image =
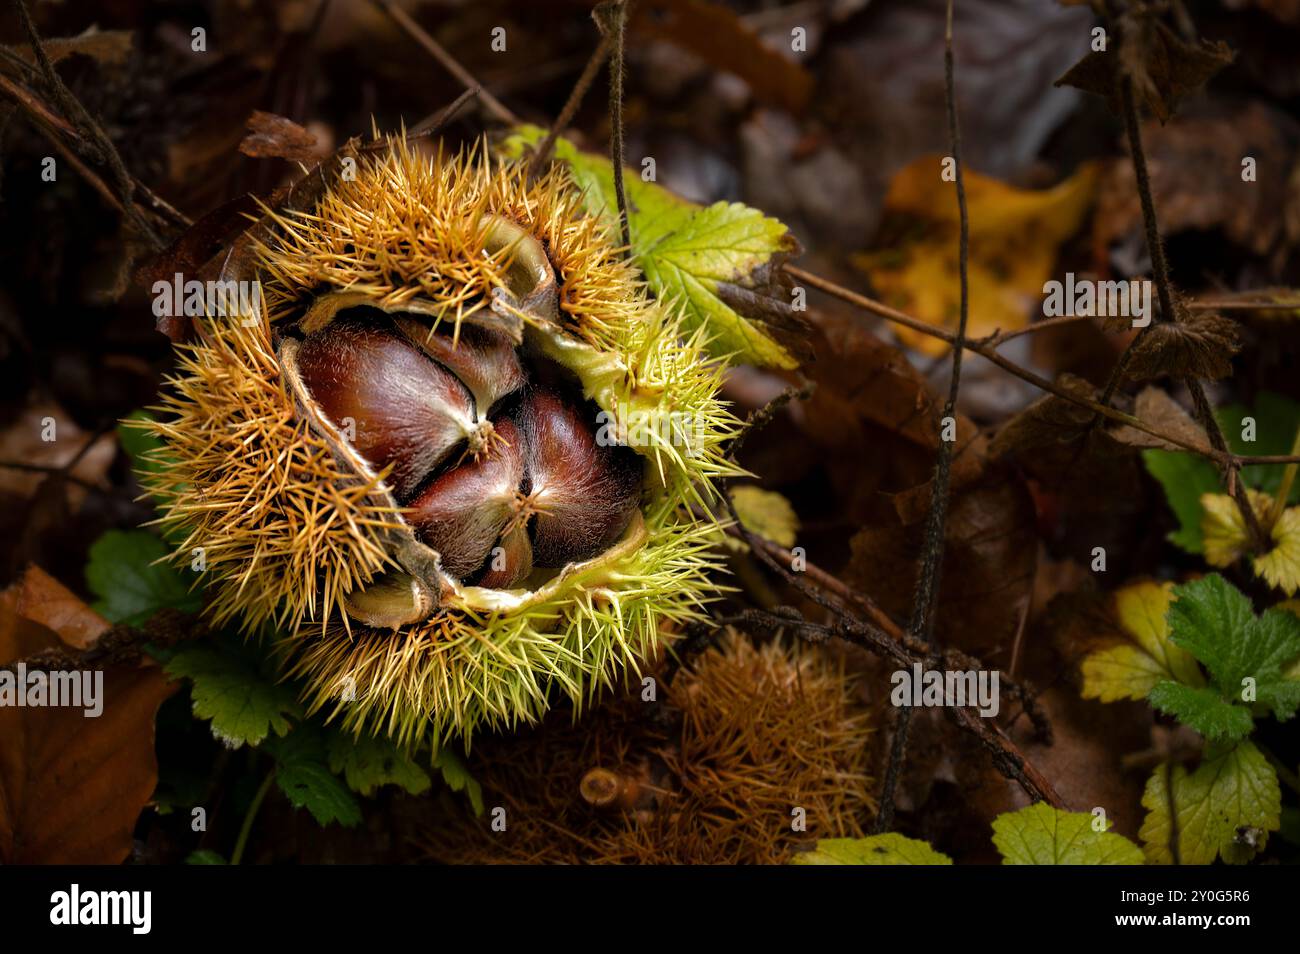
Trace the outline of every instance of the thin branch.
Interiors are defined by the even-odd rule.
[[[530,177],[535,176],[543,165],[549,161],[553,152],[556,139],[571,123],[580,105],[609,53],[610,45],[609,37],[603,33],[596,49],[586,64],[569,97],[561,111],[549,129],[546,137],[538,147],[530,162],[528,173]]]
[[[625,21],[626,8],[624,0],[609,0],[595,8],[593,15],[610,47],[609,92],[609,106],[611,130],[611,158],[613,169],[613,183],[616,196],[623,244],[626,251],[630,255],[631,242],[627,202],[624,187],[624,154],[622,109],[623,103],[623,64]]]
[[[950,151],[954,167],[959,216],[959,267],[960,299],[958,328],[950,351],[952,364],[949,390],[940,422],[954,419],[959,390],[969,312],[969,217],[964,184],[960,131],[956,110],[953,44],[953,0],[947,0],[944,61],[945,95]],[[940,439],[925,528],[921,560],[913,601],[909,630],[928,648],[933,642],[935,605],[941,582],[949,498],[953,441]],[[902,773],[913,712],[912,705],[905,703],[898,710],[874,829],[877,834],[892,829],[897,784]]]
[[[1121,424],[1125,424],[1170,444],[1214,461],[1222,467],[1238,468],[1245,465],[1289,463],[1300,460],[1300,456],[1286,455],[1243,455],[1220,451],[1190,441],[1176,434],[1163,432],[1134,416],[1070,391],[1000,355],[985,340],[968,340],[963,343],[964,350],[978,354],[1004,370],[1041,390]],[[953,345],[956,335],[945,329],[928,323],[796,266],[785,264],[784,271],[797,280],[868,312],[936,339]]]
[[[480,88],[479,99],[493,116],[499,121],[509,125],[518,125],[520,120],[514,113],[491,94],[471,74],[404,10],[388,0],[371,0],[378,6],[402,29],[434,58],[466,88]]]
[[[32,50],[42,77],[58,107],[89,144],[102,162],[107,165],[116,186],[123,214],[145,240],[160,251],[166,245],[133,203],[135,184],[116,148],[109,137],[58,75],[49,59],[33,22],[25,0],[13,0],[24,33]]]

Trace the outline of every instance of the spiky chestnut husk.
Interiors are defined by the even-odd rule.
[[[840,663],[822,651],[776,642],[756,646],[746,637],[732,634],[672,676],[654,705],[642,701],[639,692],[629,698],[608,700],[578,726],[554,713],[541,728],[517,737],[488,739],[474,749],[469,766],[489,805],[504,806],[509,823],[506,832],[492,831],[491,818],[476,817],[458,800],[433,805],[417,839],[430,860],[442,863],[606,863],[695,864],[782,863],[797,846],[822,838],[863,836],[875,809],[869,768],[872,715]],[[791,831],[791,809],[805,808],[808,831]]]
[[[332,182],[312,210],[270,215],[274,225],[256,241],[253,271],[265,294],[265,315],[203,319],[181,358],[152,430],[164,443],[147,483],[162,503],[161,523],[182,540],[175,557],[188,565],[195,547],[205,547],[210,611],[217,621],[237,620],[250,632],[272,623],[278,630],[277,656],[287,674],[300,678],[309,710],[325,712],[356,732],[381,732],[407,745],[537,720],[561,695],[582,706],[595,692],[632,672],[656,649],[662,629],[690,621],[718,591],[717,525],[706,514],[716,479],[735,471],[722,451],[738,424],[717,398],[723,368],[705,359],[703,331],[684,336],[674,307],[652,300],[599,221],[583,215],[574,184],[560,167],[531,181],[524,165],[492,161],[484,154],[430,155],[395,137],[383,148],[358,151],[355,177]],[[434,546],[456,509],[419,478],[441,465],[403,429],[416,416],[432,427],[454,406],[450,428],[478,428],[510,400],[519,403],[512,420],[490,430],[524,435],[538,506],[531,539],[509,522],[499,541],[504,563],[467,580],[472,555],[450,568]],[[592,454],[591,434],[573,429],[572,409],[550,407],[547,386],[523,388],[503,335],[537,367],[559,368],[582,398],[603,412],[607,433],[627,437],[645,463],[640,503],[628,522],[597,507],[586,517],[589,548],[553,570],[537,569],[509,589],[499,587],[572,550],[582,502],[559,458],[527,440],[527,435],[565,433]],[[384,431],[354,442],[343,425],[358,401],[372,409],[374,401],[347,388],[383,379],[387,362],[348,375],[346,388],[323,386],[320,370],[346,350],[358,313],[389,319],[394,337],[378,343],[383,353],[401,336],[438,366],[451,369],[468,391],[468,402],[420,403],[449,384],[433,369],[418,367],[428,385]],[[508,459],[470,444],[469,468]],[[472,519],[462,529],[478,546],[496,530]],[[628,475],[615,466],[601,477],[609,488],[628,487]],[[695,423],[690,429],[650,426],[665,421]]]

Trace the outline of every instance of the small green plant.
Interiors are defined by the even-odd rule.
[[[1091,653],[1082,663],[1083,696],[1108,702],[1124,699],[1142,700],[1200,733],[1208,744],[1195,771],[1169,761],[1158,766],[1148,780],[1142,802],[1147,813],[1140,832],[1148,860],[1157,863],[1207,864],[1218,858],[1230,863],[1245,863],[1266,846],[1268,833],[1280,827],[1281,803],[1278,768],[1252,738],[1258,718],[1290,720],[1300,704],[1300,617],[1279,605],[1257,616],[1249,598],[1217,573],[1182,585],[1139,583],[1116,593],[1117,618],[1125,640]]]

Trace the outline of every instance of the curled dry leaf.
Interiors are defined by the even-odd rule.
[[[1119,48],[1091,52],[1056,81],[1056,86],[1070,86],[1105,97],[1112,112],[1122,113],[1119,82],[1122,75],[1131,78],[1138,98],[1163,122],[1169,119],[1180,100],[1196,90],[1234,58],[1234,52],[1224,43],[1201,40],[1189,41],[1180,37],[1164,24],[1141,8],[1121,15],[1119,25]]]
[[[1210,445],[1203,429],[1168,393],[1158,387],[1147,387],[1136,397],[1134,409],[1134,415],[1154,429],[1192,444],[1208,449]],[[1181,452],[1185,448],[1128,425],[1122,425],[1110,431],[1116,440],[1126,445],[1144,449],[1154,448]]]
[[[1128,373],[1134,379],[1151,379],[1165,375],[1177,378],[1224,378],[1232,374],[1232,358],[1239,349],[1237,326],[1230,320],[1211,312],[1192,313],[1181,304],[1176,306],[1177,320],[1154,323],[1133,346]]]
[[[318,159],[320,154],[320,145],[315,134],[285,117],[261,111],[254,111],[247,122],[248,135],[240,143],[240,152],[248,156],[259,158],[279,158],[295,162],[305,162]]]

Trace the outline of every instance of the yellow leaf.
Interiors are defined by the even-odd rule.
[[[1082,663],[1083,697],[1108,702],[1124,699],[1143,700],[1158,682],[1168,679],[1196,687],[1204,685],[1204,678],[1193,656],[1170,641],[1166,615],[1172,599],[1173,583],[1144,582],[1123,588],[1115,594],[1115,608],[1120,628],[1129,641],[1091,653]]]
[[[1228,567],[1247,553],[1247,533],[1240,511],[1232,497],[1225,494],[1206,494],[1201,497],[1204,552],[1207,562],[1216,567]],[[1252,559],[1253,571],[1270,585],[1292,596],[1300,586],[1300,507],[1286,508],[1268,532],[1274,546],[1267,552]],[[1273,505],[1273,497],[1260,492],[1248,489],[1247,494],[1252,507],[1264,525]]]
[[[968,334],[973,338],[1026,325],[1039,303],[1044,282],[1051,277],[1060,245],[1078,230],[1091,203],[1097,180],[1097,168],[1089,163],[1055,187],[1044,191],[1022,190],[968,170],[964,174],[971,232],[969,261],[970,303]],[[959,319],[959,216],[954,185],[942,180],[939,156],[920,158],[895,176],[885,200],[885,214],[910,226],[905,244],[854,256],[854,263],[869,275],[876,290],[888,304],[924,320],[955,329]],[[895,329],[906,343],[930,354],[941,355],[949,348],[944,342],[905,328]]]
[[[764,490],[752,485],[741,485],[732,489],[731,495],[737,514],[745,527],[754,533],[787,548],[793,546],[799,526],[798,517],[788,500],[779,493]]]
[[[1213,566],[1225,569],[1245,555],[1248,549],[1248,538],[1244,521],[1235,501],[1230,495],[1208,493],[1201,496],[1202,519],[1201,523],[1205,558]],[[1259,491],[1247,489],[1247,497],[1256,514],[1261,517],[1267,513],[1272,505],[1272,497]]]
[[[1272,529],[1270,535],[1276,545],[1273,549],[1253,560],[1253,566],[1257,575],[1261,576],[1272,586],[1292,597],[1300,586],[1300,506],[1285,509]]]

